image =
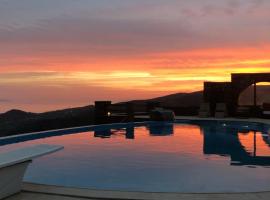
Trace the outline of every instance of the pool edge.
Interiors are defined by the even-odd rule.
[[[150,123],[154,121],[143,121],[141,122],[118,123],[112,123],[108,124],[92,125],[82,126],[59,129],[56,129],[44,131],[34,132],[19,134],[8,136],[0,137],[0,141],[8,139],[11,139],[21,137],[37,135],[43,134],[47,134],[51,133],[51,134],[60,132],[71,131],[82,131],[86,130],[103,126],[109,126],[107,127],[114,126],[123,126],[128,124],[129,125],[145,125],[146,123]],[[202,118],[195,116],[176,116],[175,121],[171,121],[177,124],[177,121],[181,120],[185,120],[204,121],[227,121],[242,122],[261,123],[266,125],[270,125],[270,119],[254,118],[249,118],[245,119],[239,118],[213,118],[215,117],[209,118]]]
[[[262,199],[270,199],[270,191],[252,192],[239,192],[217,193],[169,193],[147,192],[135,192],[107,190],[103,190],[83,189],[70,187],[56,186],[31,183],[23,182],[23,191],[27,192],[49,194],[77,197],[87,198],[102,199],[127,199],[131,200],[135,199],[140,200],[157,200],[164,199],[168,200],[181,199],[201,199],[200,197],[204,197],[202,199],[213,198],[219,198],[226,199],[227,197],[230,199],[236,199],[238,195],[247,195],[255,198]],[[247,119],[229,118],[209,118],[189,117],[185,117],[177,116],[176,119],[176,124],[178,120],[188,120],[215,121],[235,121],[261,123],[266,125],[270,125],[270,120],[266,119],[252,118]],[[103,125],[91,125],[89,126],[77,127],[65,129],[61,129],[55,130],[45,131],[46,133],[55,131],[59,131],[90,127],[93,128],[99,126],[105,126]],[[132,125],[141,125],[150,122],[146,121],[147,122],[129,123]],[[106,124],[106,126],[122,125],[127,123],[117,123],[115,124]],[[44,132],[38,132],[34,133],[28,133],[26,135],[37,134],[41,134]],[[22,135],[9,136],[4,138],[12,137],[21,136],[26,134],[20,134]],[[245,198],[245,196],[242,197]]]
[[[268,199],[270,198],[270,191],[254,192],[241,192],[235,193],[231,192],[225,193],[172,193],[150,192],[132,192],[124,191],[104,190],[82,189],[78,188],[57,186],[50,185],[36,184],[24,182],[23,184],[23,188],[22,192],[27,192],[45,194],[65,196],[81,198],[100,199],[108,199],[131,200],[159,200],[164,199],[168,200],[185,199],[207,199],[211,198],[225,199]]]

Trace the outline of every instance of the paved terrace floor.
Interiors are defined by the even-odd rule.
[[[87,199],[96,200],[106,200],[110,199],[112,200],[116,199],[123,200],[270,200],[270,191],[263,192],[245,193],[205,193],[201,194],[187,193],[155,193],[133,192],[109,191],[83,189],[54,186],[34,184],[28,183],[23,183],[23,191],[6,199],[7,200],[72,200],[83,200]],[[204,118],[207,120],[222,120],[239,121],[262,122],[270,125],[270,119],[245,119],[227,118],[223,119],[209,118]],[[196,117],[182,117],[178,116],[175,118],[179,120],[182,119],[203,119]]]

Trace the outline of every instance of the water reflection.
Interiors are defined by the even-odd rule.
[[[126,139],[135,139],[134,128],[134,126],[129,126],[131,127],[127,127],[126,129],[126,133],[125,136],[126,134]]]
[[[129,126],[125,128],[113,129],[111,129],[107,128],[109,129],[95,130],[94,133],[94,137],[105,138],[111,138],[113,136],[122,136],[124,135],[126,139],[135,139],[135,133],[134,135],[135,130],[134,132],[135,127],[133,126]]]
[[[200,127],[204,137],[203,149],[203,153],[207,155],[212,155],[229,156],[231,160],[230,165],[242,165],[265,166],[270,166],[270,143],[268,130],[262,129],[262,131],[258,131],[258,127],[238,126],[227,126],[223,124],[221,125],[212,126],[206,125],[201,125]],[[257,155],[257,149],[261,147],[265,147],[267,145],[269,154],[263,156]],[[265,142],[258,145],[258,138],[259,134]],[[248,140],[241,140],[243,135],[248,135],[253,137],[251,139],[249,136]]]
[[[162,124],[150,125],[149,124],[148,129],[151,136],[164,136],[173,135],[174,131],[174,124],[170,123],[160,123]]]
[[[94,137],[107,138],[111,138],[111,136],[121,136],[125,135],[125,138],[128,139],[135,139],[135,126],[128,126],[124,128],[114,129],[107,128],[109,129],[94,130]],[[172,123],[156,123],[152,124],[149,124],[147,127],[148,132],[149,130],[149,135],[152,136],[164,136],[173,135],[174,131],[174,124]]]
[[[270,146],[268,128],[258,124],[217,122],[192,122],[173,123],[148,123],[139,125],[129,124],[98,126],[93,131],[86,128],[66,131],[55,131],[53,135],[47,133],[40,134],[36,137],[23,137],[19,140],[14,140],[12,144],[0,147],[0,152],[27,146],[41,144],[64,145],[64,150],[34,160],[23,181],[71,187],[92,188],[109,190],[175,192],[243,192],[269,191],[270,181],[270,175],[268,166],[270,166]]]
[[[229,122],[192,121],[187,122],[181,124],[167,123],[151,123],[143,124],[139,127],[133,124],[120,125],[116,126],[102,126],[93,131],[86,127],[67,130],[65,131],[55,131],[52,133],[48,132],[31,136],[24,136],[17,138],[13,138],[0,140],[0,146],[8,144],[17,143],[25,145],[38,142],[55,142],[67,146],[72,144],[64,142],[68,135],[72,138],[72,142],[100,143],[100,145],[104,145],[98,138],[107,139],[112,139],[107,142],[113,142],[113,140],[120,139],[118,144],[120,149],[126,145],[123,139],[132,140],[134,149],[138,143],[142,144],[145,151],[148,149],[158,149],[165,152],[171,152],[178,153],[180,157],[184,152],[189,154],[194,153],[197,157],[201,157],[207,160],[207,156],[217,156],[230,158],[230,165],[237,166],[270,166],[270,134],[269,127],[263,124],[251,123]],[[85,135],[83,141],[79,136],[81,132],[89,133],[90,130],[91,135]],[[163,145],[168,141],[169,146]],[[94,136],[95,140],[91,140],[91,136]],[[46,138],[43,140],[39,139]]]
[[[223,123],[219,123],[215,124],[211,123],[203,123],[192,123],[198,126],[203,136],[203,144],[202,151],[204,155],[215,155],[229,157],[231,158],[230,164],[235,165],[270,166],[270,138],[269,129],[266,127],[259,126],[255,124],[242,125],[229,123],[230,124]],[[135,139],[135,126],[127,126],[129,127],[118,129],[108,129],[98,130],[94,132],[94,137],[107,138],[111,138],[111,136],[125,136],[126,139]],[[151,136],[173,136],[175,124],[171,123],[155,123],[147,125],[148,135]],[[263,148],[267,155],[258,155],[257,152],[262,146]],[[190,134],[187,131],[186,134]],[[261,140],[257,139],[261,137]]]
[[[106,138],[110,138],[113,133],[112,133],[111,129],[105,129],[103,130],[98,130],[94,131],[94,137]]]

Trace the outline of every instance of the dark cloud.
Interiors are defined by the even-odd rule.
[[[62,74],[59,72],[9,72],[11,73],[7,72],[9,73],[0,73],[0,79],[12,79],[23,78],[32,80],[30,79],[34,78],[38,78],[45,77],[45,78],[58,75]]]
[[[14,46],[18,49],[22,48],[30,51],[32,50],[38,52],[49,53],[67,51],[71,53],[75,53],[79,50],[81,54],[88,53],[94,54],[105,53],[119,54],[145,52],[151,50],[160,50],[172,48],[175,46],[182,47],[186,46],[197,37],[196,33],[192,31],[188,24],[179,22],[178,24],[167,23],[155,21],[131,20],[112,20],[94,19],[72,18],[65,19],[61,18],[57,19],[49,20],[43,20],[38,26],[32,27],[9,30],[4,30],[0,31],[0,43],[5,45],[5,50],[10,51],[14,50]]]
[[[261,0],[241,0],[211,1],[207,0],[198,2],[193,0],[186,2],[173,0],[166,3],[163,1],[148,1],[146,4],[141,1],[136,4],[130,2],[121,7],[120,1],[112,9],[108,9],[104,0],[100,13],[91,11],[78,14],[76,9],[75,15],[70,14],[49,18],[39,19],[34,23],[30,25],[17,27],[12,25],[1,26],[0,31],[0,44],[2,48],[0,50],[0,63],[3,67],[7,61],[7,57],[14,55],[18,57],[27,55],[32,57],[51,56],[60,57],[66,55],[74,56],[79,55],[82,57],[131,56],[144,55],[148,53],[167,51],[180,51],[190,49],[236,47],[254,46],[269,43],[270,41],[268,34],[270,30],[269,21],[270,14],[266,5],[264,8],[265,1]],[[252,10],[252,14],[244,13],[248,10]],[[83,9],[81,0],[79,8]]]
[[[241,24],[233,22],[225,26],[221,24],[205,26],[205,29],[187,21],[181,20],[170,22],[139,20],[119,20],[75,18],[58,18],[50,20],[43,20],[38,25],[31,27],[20,28],[9,30],[0,30],[0,43],[2,47],[0,50],[2,56],[16,54],[17,57],[21,55],[43,56],[52,55],[59,56],[70,55],[74,56],[78,55],[83,56],[122,56],[142,55],[149,53],[167,51],[178,51],[190,49],[209,48],[216,48],[244,46],[249,46],[269,42],[270,40],[267,33],[270,31],[270,27],[263,24],[257,25],[252,21]]]

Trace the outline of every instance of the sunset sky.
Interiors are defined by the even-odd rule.
[[[15,108],[38,112],[61,108],[92,104],[94,100],[108,100],[119,101],[133,99],[141,99],[179,92],[188,92],[201,90],[203,81],[223,81],[230,80],[230,73],[237,72],[269,72],[270,62],[270,1],[265,0],[116,0],[0,0],[0,112]]]

